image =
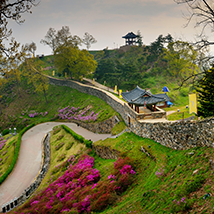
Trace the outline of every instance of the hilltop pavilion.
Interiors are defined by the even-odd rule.
[[[137,34],[136,36],[133,32],[129,32],[128,34],[122,37],[123,38],[125,38],[125,44],[131,46],[136,44],[136,42]]]

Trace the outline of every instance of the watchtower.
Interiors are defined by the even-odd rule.
[[[136,36],[133,32],[129,32],[128,34],[122,37],[123,38],[125,38],[125,44],[130,46],[135,45],[136,45],[136,41],[137,35]]]

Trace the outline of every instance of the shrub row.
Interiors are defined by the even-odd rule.
[[[10,165],[6,171],[0,178],[0,186],[3,182],[8,176],[12,171],[15,165],[18,158],[21,141],[21,138],[24,133],[35,125],[34,123],[30,125],[29,126],[24,128],[19,134],[17,142],[15,146],[14,156],[13,157],[12,161]]]
[[[72,130],[68,127],[64,125],[62,125],[62,128],[74,137],[74,139],[79,140],[77,141],[81,141],[80,142],[85,144],[87,148],[92,148],[92,141],[88,140],[87,140],[83,137],[80,135],[79,135]]]

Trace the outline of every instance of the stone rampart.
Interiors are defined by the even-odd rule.
[[[131,131],[140,136],[145,138],[149,138],[165,146],[175,149],[185,149],[202,146],[214,147],[214,118],[206,119],[198,121],[187,121],[183,122],[181,121],[177,122],[153,123],[139,122],[139,114],[134,111],[129,105],[110,93],[101,89],[95,87],[82,84],[74,81],[68,80],[61,80],[49,77],[51,84],[71,87],[81,92],[96,96],[104,101],[108,104],[116,111],[120,114]]]
[[[92,144],[92,148],[98,156],[104,159],[117,159],[119,157],[120,153],[119,151],[112,149],[109,147],[96,145]]]
[[[75,123],[88,130],[95,133],[104,133],[108,134],[112,132],[111,131],[115,124],[118,122],[115,116],[114,116],[110,118],[105,121],[96,123],[86,123],[81,121],[71,120],[70,121]]]

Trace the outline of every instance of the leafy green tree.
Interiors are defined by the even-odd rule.
[[[81,75],[87,76],[93,74],[97,66],[97,64],[93,56],[89,52],[85,50],[81,50],[76,46],[70,43],[69,44],[65,43],[66,44],[61,45],[55,50],[54,55],[55,56],[54,61],[55,65],[57,68],[59,73],[63,74],[64,76],[66,72],[68,76],[73,78],[76,79],[80,79]]]
[[[53,53],[54,53],[57,48],[58,47],[66,43],[68,45],[72,45],[76,46],[81,45],[82,41],[79,37],[75,35],[73,36],[71,35],[70,30],[68,26],[62,26],[62,28],[61,29],[57,31],[53,28],[49,28],[49,29],[46,34],[44,39],[41,40],[40,43],[47,45],[52,49]]]
[[[33,85],[35,92],[39,92],[38,93],[42,92],[44,95],[44,97],[47,104],[48,102],[47,97],[47,93],[49,85],[49,79],[42,73],[43,69],[38,60],[34,60],[33,58],[30,58],[25,60],[25,63],[23,63],[22,68],[24,75],[27,79],[27,83]]]
[[[171,76],[175,77],[180,79],[181,81],[180,85],[182,86],[184,83],[184,81],[187,77],[192,76],[194,76],[197,72],[198,74],[198,67],[196,63],[198,55],[198,54],[188,42],[178,41],[174,41],[176,42],[170,42],[167,47],[168,48],[164,48],[163,57],[163,59],[165,59],[167,63],[167,70]],[[185,83],[188,83],[187,80]]]
[[[143,45],[141,32],[138,30],[137,35],[137,39],[136,43],[137,43],[139,47],[143,47],[141,46]]]
[[[214,67],[213,67],[209,70],[205,71],[205,75],[203,79],[200,81],[197,89],[198,93],[198,98],[200,105],[198,108],[198,115],[200,116],[207,117],[214,116],[214,107],[213,109],[214,103]]]

